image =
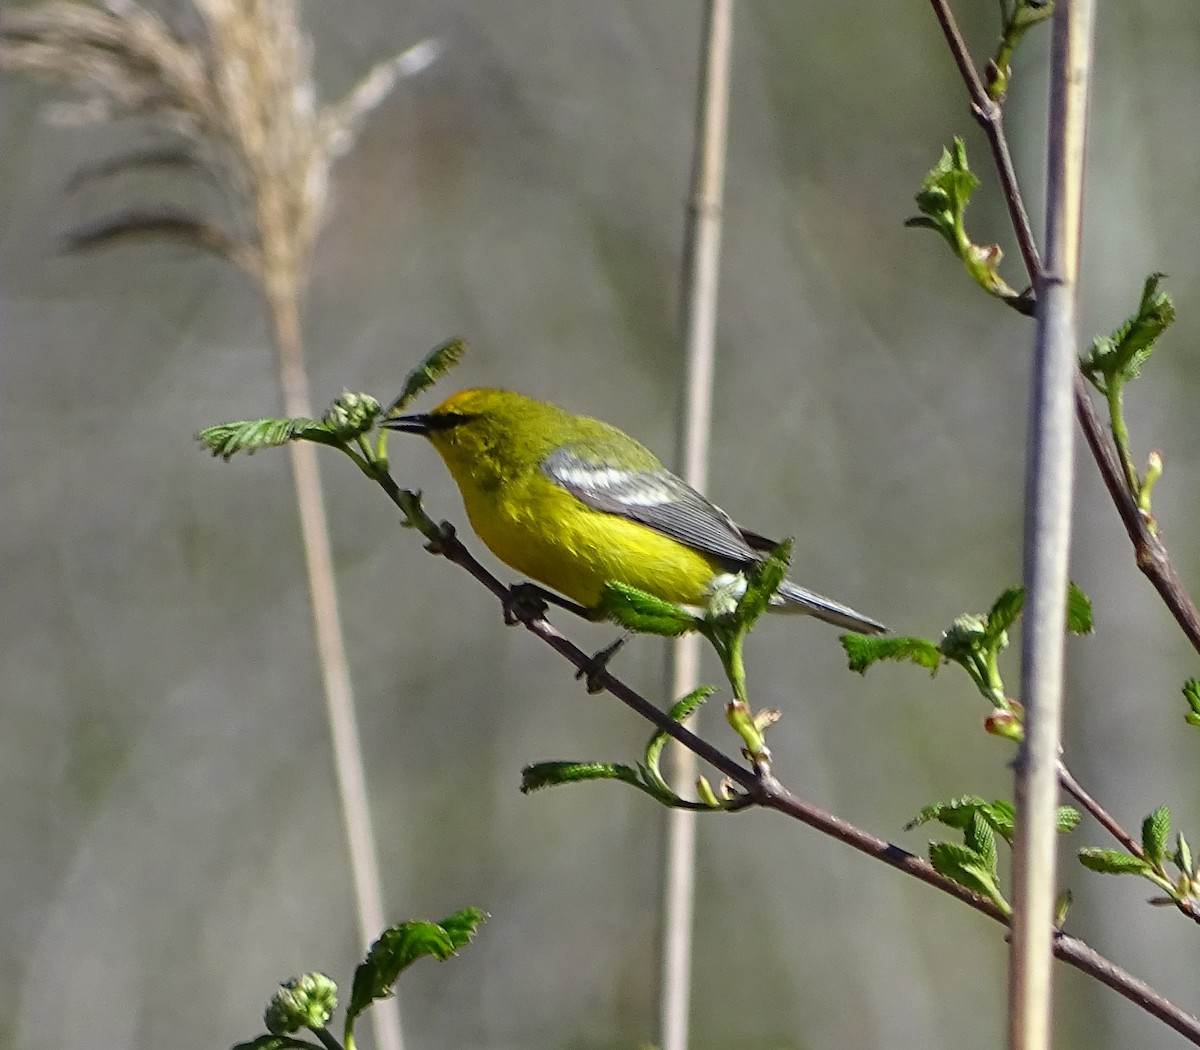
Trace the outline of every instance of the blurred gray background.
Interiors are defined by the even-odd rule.
[[[358,956],[286,456],[270,452],[224,464],[199,453],[192,436],[204,424],[277,412],[279,402],[259,298],[232,267],[172,245],[131,246],[75,257],[60,253],[62,235],[114,202],[112,185],[67,192],[71,172],[116,148],[113,128],[65,131],[41,120],[45,89],[10,77],[0,90],[0,539],[0,793],[0,1044],[18,1048],[221,1048],[259,1032],[262,1005],[280,978],[319,967],[344,982]],[[796,537],[795,576],[907,633],[933,635],[1019,579],[1025,397],[1032,325],[974,290],[936,237],[901,227],[921,179],[953,133],[962,133],[986,187],[968,215],[975,239],[1003,243],[1012,284],[1023,278],[979,134],[928,6],[744,0],[738,5],[711,495],[753,529]],[[388,399],[425,350],[458,334],[473,350],[433,396],[469,385],[506,385],[612,421],[670,457],[681,366],[674,332],[701,7],[687,2],[425,2],[306,5],[321,81],[336,98],[373,62],[429,37],[445,50],[370,118],[358,148],[336,168],[336,201],[317,254],[305,333],[318,404],[347,387]],[[470,903],[492,913],[475,944],[449,964],[420,963],[400,984],[410,1048],[603,1049],[655,1039],[662,814],[646,797],[612,784],[519,795],[520,767],[547,758],[635,759],[649,730],[612,698],[586,696],[562,661],[522,631],[505,629],[494,602],[463,573],[432,557],[347,461],[323,458],[390,917],[439,917]],[[701,821],[694,1044],[697,1049],[996,1046],[1003,1038],[1004,946],[1000,929],[961,906],[776,815],[749,813]],[[1134,1],[1101,9],[1082,314],[1087,331],[1108,332],[1134,307],[1146,273],[1165,270],[1182,319],[1129,397],[1137,456],[1161,447],[1167,464],[1154,506],[1185,580],[1200,586],[1192,507],[1200,488],[1197,388],[1200,10],[1193,0]],[[832,628],[794,619],[765,622],[750,643],[752,689],[786,715],[771,737],[780,777],[802,795],[917,852],[929,835],[901,827],[924,803],[965,793],[1010,796],[1009,747],[981,733],[984,706],[961,675],[896,667],[850,676]],[[1070,643],[1067,759],[1075,772],[1130,828],[1161,801],[1198,835],[1197,736],[1183,725],[1179,686],[1198,663],[1141,575],[1086,454],[1080,454],[1073,576],[1096,601],[1097,635]],[[1077,895],[1069,928],[1188,1008],[1199,1008],[1197,933],[1175,911],[1146,908],[1147,884],[1087,875],[1069,857],[1074,846],[1109,843],[1089,822],[1066,844],[1063,879]],[[1107,991],[1059,967],[1058,1046],[1173,1048],[1180,1039]],[[1047,34],[1021,52],[1007,124],[1032,207],[1039,210]],[[431,448],[391,441],[397,480],[424,490],[431,513],[465,523],[457,495]],[[663,646],[643,638],[620,655],[619,672],[658,698]],[[993,46],[995,5],[959,3],[977,56]],[[150,178],[119,193],[172,199],[175,184]],[[600,646],[612,631],[566,623],[583,646]],[[733,748],[715,704],[703,731]]]

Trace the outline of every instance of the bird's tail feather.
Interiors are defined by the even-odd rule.
[[[778,589],[772,601],[772,612],[809,614],[823,621],[845,629],[865,634],[877,634],[886,632],[887,628],[881,623],[859,613],[849,607],[801,587],[790,580],[785,580]]]

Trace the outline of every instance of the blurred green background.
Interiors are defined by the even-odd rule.
[[[10,76],[0,92],[0,551],[5,599],[0,607],[0,982],[0,1045],[33,1048],[220,1048],[257,1033],[263,1004],[279,979],[317,967],[344,981],[358,956],[286,456],[270,452],[224,464],[198,452],[192,436],[204,424],[277,412],[279,401],[259,298],[232,267],[167,244],[63,255],[62,236],[125,195],[177,200],[177,184],[157,177],[67,191],[71,172],[141,136],[133,124],[71,132],[41,120],[47,91]],[[902,228],[920,181],[952,134],[962,133],[985,186],[968,217],[976,239],[1003,243],[1012,284],[1022,277],[979,134],[928,6],[741,0],[737,12],[711,496],[753,529],[796,537],[795,577],[908,633],[932,635],[1019,579],[1023,435],[1031,324],[975,290],[935,236]],[[473,350],[434,395],[469,385],[506,385],[612,421],[670,457],[678,396],[677,293],[701,8],[693,2],[423,2],[306,5],[321,81],[336,98],[373,62],[428,38],[444,50],[370,117],[358,148],[336,168],[335,203],[318,251],[307,313],[307,347],[318,404],[347,387],[388,399],[426,349],[459,334]],[[544,758],[635,759],[648,729],[611,698],[586,696],[562,661],[523,632],[503,628],[497,607],[464,573],[426,555],[386,501],[346,461],[322,457],[390,917],[439,917],[470,903],[492,913],[476,943],[449,965],[420,964],[400,985],[411,1048],[629,1048],[656,1037],[663,811],[614,784],[519,795],[520,767]],[[775,815],[749,813],[701,821],[694,1030],[695,1049],[997,1046],[1003,1038],[1005,948],[999,928],[938,894]],[[1145,274],[1164,270],[1181,318],[1129,399],[1134,448],[1166,456],[1154,506],[1185,581],[1200,581],[1191,507],[1200,492],[1200,434],[1196,426],[1200,179],[1200,8],[1191,0],[1130,1],[1100,10],[1082,317],[1086,331],[1107,332],[1134,308]],[[750,641],[751,688],[786,715],[771,737],[780,777],[802,795],[917,852],[929,836],[900,829],[924,803],[964,793],[1010,795],[1009,747],[980,732],[985,709],[962,676],[891,667],[852,677],[830,627],[792,619],[765,622]],[[1066,756],[1076,775],[1130,827],[1165,800],[1186,829],[1200,830],[1196,735],[1184,727],[1178,687],[1197,661],[1145,582],[1085,452],[1080,455],[1072,576],[1096,601],[1097,634],[1071,642]],[[1064,880],[1076,893],[1069,928],[1188,1008],[1198,1008],[1196,933],[1176,911],[1146,909],[1147,884],[1087,875],[1069,857],[1074,846],[1109,843],[1089,822],[1064,846]],[[1173,1048],[1179,1038],[1110,992],[1058,968],[1058,1046]],[[1019,56],[1006,121],[1032,208],[1039,211],[1048,34],[1034,34]],[[457,495],[431,448],[392,439],[397,480],[424,490],[431,513],[465,523]],[[619,672],[659,697],[663,645],[643,638],[620,655]],[[977,56],[994,44],[995,5],[958,4]],[[600,646],[611,630],[564,624],[583,646]],[[733,747],[715,707],[703,731]]]

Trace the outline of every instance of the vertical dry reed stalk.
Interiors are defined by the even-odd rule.
[[[1009,1050],[1048,1050],[1051,1042],[1051,969],[1056,866],[1056,812],[1059,796],[1065,620],[1073,480],[1074,388],[1079,340],[1077,310],[1085,160],[1095,12],[1094,0],[1059,0],[1054,13],[1047,171],[1046,278],[1039,282],[1036,333],[1026,462],[1024,562],[1026,596],[1020,695],[1027,711],[1025,735],[1016,762],[1014,797],[1017,817],[1013,861],[1013,910],[1009,964]]]
[[[172,133],[171,148],[139,151],[97,166],[86,174],[103,177],[131,168],[170,167],[203,172],[223,190],[232,207],[224,221],[180,210],[135,206],[107,216],[72,238],[74,248],[95,247],[126,239],[166,235],[223,256],[241,267],[264,295],[285,409],[288,416],[313,416],[302,349],[301,316],[313,248],[327,209],[331,166],[354,142],[362,119],[385,98],[400,76],[420,68],[431,55],[425,43],[378,65],[340,102],[319,107],[312,73],[311,44],[301,29],[295,0],[193,0],[204,30],[203,39],[190,40],[133,0],[109,0],[102,4],[54,0],[0,13],[0,70],[33,75],[70,90],[77,99],[68,112],[82,122],[136,116]],[[313,446],[299,441],[290,447],[313,619],[362,940],[373,938],[385,926],[378,866],[321,488]],[[393,1003],[374,1013],[379,1050],[401,1050],[399,1014]]]
[[[722,206],[732,45],[733,0],[708,0],[705,9],[697,99],[693,163],[682,271],[681,318],[684,346],[685,381],[682,393],[679,439],[680,473],[687,482],[703,492],[707,482],[715,360]],[[696,851],[695,812],[678,809],[669,812],[664,880],[664,906],[660,1004],[660,1040],[663,1050],[686,1050],[689,1040]],[[668,685],[672,697],[681,697],[699,685],[700,637],[691,633],[674,642],[669,652]],[[681,795],[692,791],[696,778],[695,754],[676,744],[672,746],[674,786]]]

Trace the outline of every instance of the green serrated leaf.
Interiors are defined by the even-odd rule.
[[[930,670],[932,675],[936,673],[943,661],[936,645],[928,639],[916,637],[871,637],[854,633],[840,635],[839,640],[848,658],[849,669],[863,675],[872,664],[883,661],[909,662]]]
[[[1175,319],[1175,312],[1170,297],[1158,288],[1164,275],[1155,272],[1146,279],[1137,311],[1107,338],[1095,337],[1091,351],[1081,360],[1081,367],[1088,378],[1101,392],[1107,394],[1138,375],[1141,367],[1149,357],[1157,340]]]
[[[968,795],[947,802],[935,803],[927,806],[905,826],[905,830],[910,830],[922,824],[935,821],[958,830],[967,831],[973,819],[977,817],[986,823],[996,834],[1011,844],[1015,827],[1015,807],[1011,801],[999,799],[989,802],[978,796]],[[1077,826],[1081,816],[1073,807],[1063,806],[1057,810],[1057,827],[1060,832],[1069,832]]]
[[[981,863],[995,880],[997,873],[998,859],[994,831],[981,812],[977,811],[972,816],[964,832],[964,845],[978,855]]]
[[[1190,709],[1185,715],[1185,720],[1192,725],[1200,726],[1200,679],[1192,678],[1186,681],[1182,688],[1183,695],[1188,704]]]
[[[968,202],[980,183],[968,166],[965,146],[961,138],[955,138],[951,146],[944,149],[938,163],[927,175],[915,199],[921,216],[906,221],[907,226],[933,229],[942,236],[975,281],[989,293],[1008,300],[1018,300],[1022,298],[999,276],[998,267],[1003,255],[998,245],[980,245],[973,243],[966,233],[964,217]]]
[[[682,608],[638,589],[619,582],[610,582],[605,585],[596,613],[599,618],[612,621],[629,630],[669,637],[676,637],[699,628],[697,619]]]
[[[711,685],[701,685],[677,701],[670,709],[669,716],[674,722],[683,722],[704,704],[716,691],[716,687]]]
[[[438,925],[447,933],[453,946],[453,951],[457,952],[470,943],[478,929],[488,918],[487,913],[478,907],[467,907],[442,919]]]
[[[683,722],[695,712],[717,689],[712,685],[701,685],[676,702],[670,710],[669,717],[676,722]],[[645,765],[655,778],[660,779],[659,767],[662,751],[670,737],[668,733],[658,730],[651,735],[646,747],[644,758]]]
[[[979,184],[979,180],[969,168],[963,139],[956,137],[950,147],[945,147],[936,165],[927,174],[915,199],[924,221],[910,220],[911,225],[926,225],[940,233],[957,255],[961,253],[966,242],[963,226],[963,215],[972,195]]]
[[[1079,635],[1086,635],[1092,633],[1094,626],[1091,601],[1084,591],[1071,581],[1068,586],[1067,605],[1067,631]]]
[[[1055,929],[1061,930],[1065,924],[1068,914],[1070,908],[1073,903],[1073,895],[1070,889],[1064,889],[1056,897],[1054,912],[1054,925]]]
[[[911,820],[905,826],[905,830],[910,830],[933,820],[958,830],[965,830],[974,815],[982,808],[988,805],[981,796],[965,795],[947,802],[940,802],[927,805]]]
[[[546,788],[568,783],[596,780],[607,780],[616,779],[640,786],[640,779],[636,770],[626,765],[598,762],[548,761],[531,765],[522,770],[521,792],[526,794]]]
[[[229,422],[206,427],[196,437],[214,456],[220,456],[227,461],[234,455],[240,452],[250,454],[262,448],[281,446],[293,440],[303,439],[327,442],[334,437],[329,427],[315,420],[304,418],[266,418],[254,420]]]
[[[384,413],[388,417],[395,415],[409,405],[414,399],[431,386],[444,374],[461,360],[467,349],[466,343],[462,339],[456,338],[443,343],[428,354],[424,360],[407,375],[401,392]]]
[[[1077,810],[1070,806],[1059,806],[1056,812],[1056,828],[1059,833],[1069,833],[1077,827],[1081,821],[1081,813]]]
[[[991,802],[980,808],[980,814],[994,830],[998,834],[1011,845],[1015,827],[1015,808],[1012,802],[1002,799]]]
[[[1023,611],[1025,594],[1023,586],[1014,586],[1004,591],[996,600],[987,616],[985,634],[988,643],[999,640],[1015,623]],[[1082,635],[1091,633],[1094,628],[1091,603],[1086,593],[1073,582],[1068,584],[1066,624],[1069,632]]]
[[[1160,865],[1166,856],[1167,844],[1170,834],[1170,815],[1168,807],[1160,806],[1144,819],[1142,827],[1142,846],[1148,861],[1155,866]]]
[[[1001,892],[986,859],[968,847],[952,843],[930,843],[929,856],[931,864],[939,873],[970,890],[996,903],[1007,915],[1011,911]]]
[[[1147,874],[1151,869],[1146,861],[1120,850],[1094,847],[1085,847],[1079,851],[1078,856],[1081,863],[1090,870],[1100,873],[1118,875],[1126,874],[1141,875]]]
[[[785,578],[790,562],[793,543],[789,538],[774,549],[754,567],[748,575],[746,589],[737,606],[737,620],[747,627],[752,626],[770,606],[771,599]]]
[[[985,632],[989,643],[997,641],[1009,630],[1019,617],[1023,609],[1025,593],[1023,586],[1015,586],[1005,590],[994,602],[987,616]]]
[[[431,957],[443,961],[455,953],[469,941],[486,916],[481,909],[469,908],[456,913],[440,923],[411,920],[386,929],[372,945],[366,958],[355,971],[350,1001],[346,1012],[345,1029],[350,1032],[358,1015],[373,1002],[391,996],[395,982],[405,969],[420,958]]]

